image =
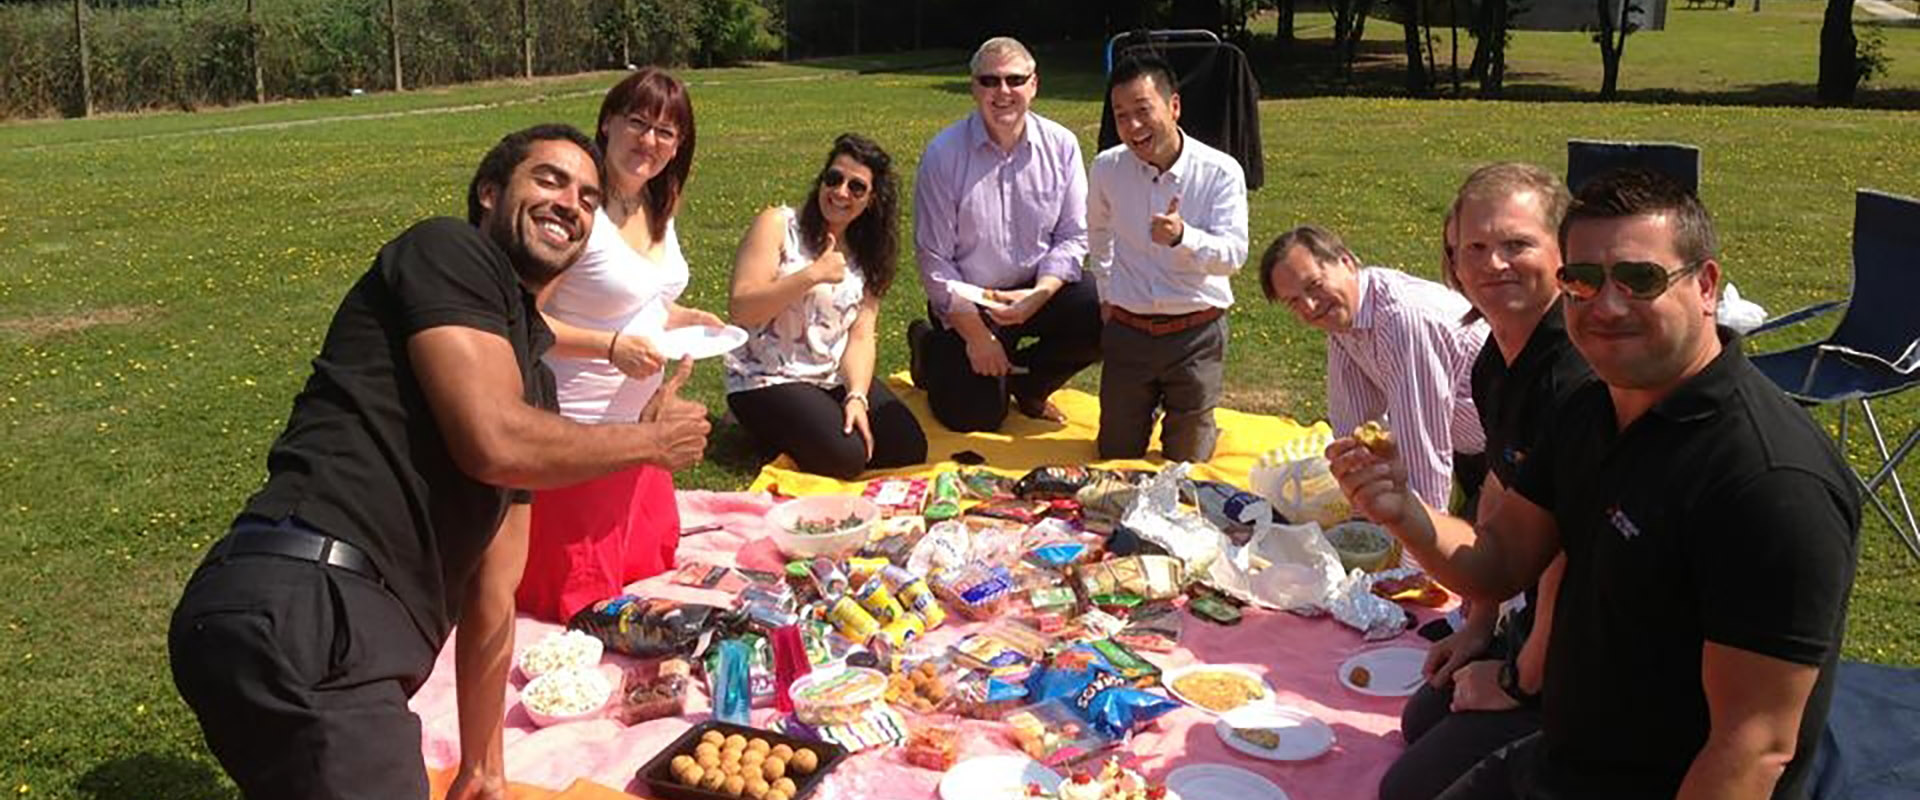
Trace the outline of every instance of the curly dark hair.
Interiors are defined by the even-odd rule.
[[[867,209],[848,226],[846,238],[854,266],[862,275],[867,294],[876,298],[883,297],[895,278],[898,249],[897,217],[898,190],[890,156],[875,142],[859,134],[843,133],[837,137],[800,208],[799,227],[802,239],[809,249],[818,252],[825,246],[827,233],[825,217],[819,207],[819,193],[826,171],[838,157],[845,155],[872,171],[872,184]]]
[[[478,224],[485,211],[479,200],[481,187],[489,185],[502,189],[507,185],[512,173],[527,157],[535,143],[542,141],[571,141],[592,157],[597,171],[602,168],[602,153],[600,148],[577,129],[570,125],[554,123],[537,125],[510,133],[497,142],[483,158],[470,182],[467,198],[468,220],[470,224]]]

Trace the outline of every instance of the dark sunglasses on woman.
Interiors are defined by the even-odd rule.
[[[848,192],[855,200],[865,197],[871,187],[866,182],[858,178],[851,178],[837,168],[829,168],[824,173],[821,180],[825,187],[831,189],[840,187],[844,181],[847,186]]]
[[[1018,88],[1025,85],[1031,78],[1031,74],[1012,74],[1008,75],[974,75],[974,80],[980,87],[991,90],[1000,88],[1003,82],[1009,88]]]
[[[1609,266],[1593,263],[1567,263],[1558,270],[1557,277],[1561,290],[1577,301],[1591,300],[1599,294],[1608,280],[1619,283],[1633,299],[1646,301],[1658,298],[1681,278],[1701,267],[1703,262],[1693,262],[1671,272],[1660,263],[1643,261],[1620,261]]]

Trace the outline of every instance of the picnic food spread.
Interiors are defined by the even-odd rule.
[[[795,538],[859,534],[847,548],[803,556],[783,545],[784,569],[743,569],[701,560],[676,573],[673,583],[733,598],[712,605],[628,594],[591,604],[572,619],[569,631],[530,646],[519,661],[526,676],[568,674],[554,685],[528,685],[520,697],[529,710],[560,718],[613,706],[605,716],[627,725],[682,714],[690,692],[705,690],[714,716],[659,753],[637,777],[665,797],[800,800],[848,753],[895,750],[899,764],[945,773],[961,761],[962,741],[984,724],[999,732],[992,743],[1064,775],[1058,786],[1027,785],[1020,796],[1072,800],[1137,800],[1175,796],[1116,759],[1135,735],[1186,704],[1214,715],[1268,707],[1276,696],[1256,672],[1230,665],[1156,663],[1196,626],[1237,625],[1258,597],[1220,573],[1216,560],[1266,535],[1276,515],[1259,499],[1222,484],[1194,492],[1181,475],[1052,464],[1015,478],[983,469],[952,470],[926,478],[881,478],[856,495],[806,497],[771,527]],[[1446,592],[1423,575],[1358,578],[1357,597],[1425,603]],[[619,691],[593,669],[601,654],[595,648],[644,660],[628,670]],[[1255,725],[1220,729],[1263,751],[1280,748],[1281,733]],[[1370,533],[1312,531],[1329,557],[1343,545],[1379,545]],[[1257,574],[1270,559],[1241,557],[1238,568]],[[1344,677],[1365,687],[1367,670],[1357,667]],[[1186,496],[1170,502],[1168,491],[1184,485]],[[775,717],[748,716],[753,708],[770,708]]]

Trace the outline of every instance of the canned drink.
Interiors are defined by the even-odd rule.
[[[881,633],[892,639],[897,647],[903,647],[909,642],[923,635],[926,631],[925,622],[916,614],[907,611],[896,621],[883,627]]]
[[[847,559],[847,570],[854,583],[862,585],[892,563],[883,557],[854,557]]]
[[[836,630],[848,639],[857,642],[864,642],[880,631],[881,625],[879,621],[850,597],[842,596],[828,610],[828,618],[834,625]]]
[[[792,611],[795,606],[795,599],[791,591],[783,585],[778,591],[755,585],[745,588],[739,596],[738,603],[743,606],[756,604],[770,606],[783,611]]]
[[[809,570],[816,588],[822,597],[830,601],[845,595],[849,586],[849,579],[834,560],[826,557],[818,557],[811,562]]]
[[[883,580],[868,580],[857,590],[853,592],[853,596],[863,608],[869,611],[884,624],[892,624],[907,612],[893,595]]]
[[[899,587],[897,591],[897,597],[901,605],[908,611],[923,618],[925,630],[937,628],[946,620],[946,612],[927,584],[925,580],[911,576],[912,580]]]
[[[902,587],[919,579],[916,575],[902,567],[890,564],[880,570],[879,576],[897,596]]]
[[[758,602],[743,604],[742,609],[750,625],[765,631],[799,623],[801,619],[799,615],[774,605]]]

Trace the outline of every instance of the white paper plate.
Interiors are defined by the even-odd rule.
[[[1049,792],[1057,790],[1063,780],[1061,776],[1033,759],[1020,755],[995,755],[971,758],[958,763],[944,774],[939,784],[940,800],[1008,800],[1025,796],[1025,787],[1030,783],[1038,783]]]
[[[1275,696],[1273,691],[1258,674],[1244,667],[1230,665],[1194,664],[1165,672],[1162,678],[1162,683],[1173,696],[1190,706],[1210,715],[1218,715],[1255,705],[1270,705],[1274,702]],[[1226,672],[1245,677],[1257,683],[1262,691],[1261,695],[1236,708],[1217,711],[1196,702],[1176,688],[1176,683],[1180,678],[1197,672]]]
[[[1326,753],[1335,742],[1335,734],[1329,726],[1304,710],[1285,706],[1256,706],[1243,707],[1220,718],[1215,725],[1216,732],[1228,746],[1242,753],[1258,758],[1277,761],[1298,761],[1311,759]],[[1235,728],[1246,728],[1271,730],[1279,735],[1279,742],[1274,748],[1265,748],[1234,735]]]
[[[984,308],[1001,309],[1010,308],[1008,304],[990,298],[984,288],[957,280],[950,280],[945,284],[949,292]]]
[[[1288,800],[1288,795],[1274,783],[1259,775],[1244,769],[1222,764],[1197,764],[1178,768],[1167,776],[1165,783],[1171,793],[1179,795],[1180,800],[1250,800],[1255,797],[1264,800]]]
[[[677,360],[689,356],[695,359],[702,359],[723,354],[736,348],[748,341],[748,333],[742,328],[730,326],[691,326],[669,329],[652,338],[655,346],[662,355],[671,360]]]
[[[1363,651],[1347,659],[1338,667],[1338,680],[1344,687],[1363,694],[1382,697],[1403,697],[1413,695],[1425,681],[1423,671],[1427,651],[1421,648],[1394,646]],[[1354,667],[1365,667],[1369,674],[1368,684],[1364,687],[1356,685],[1350,677]]]

